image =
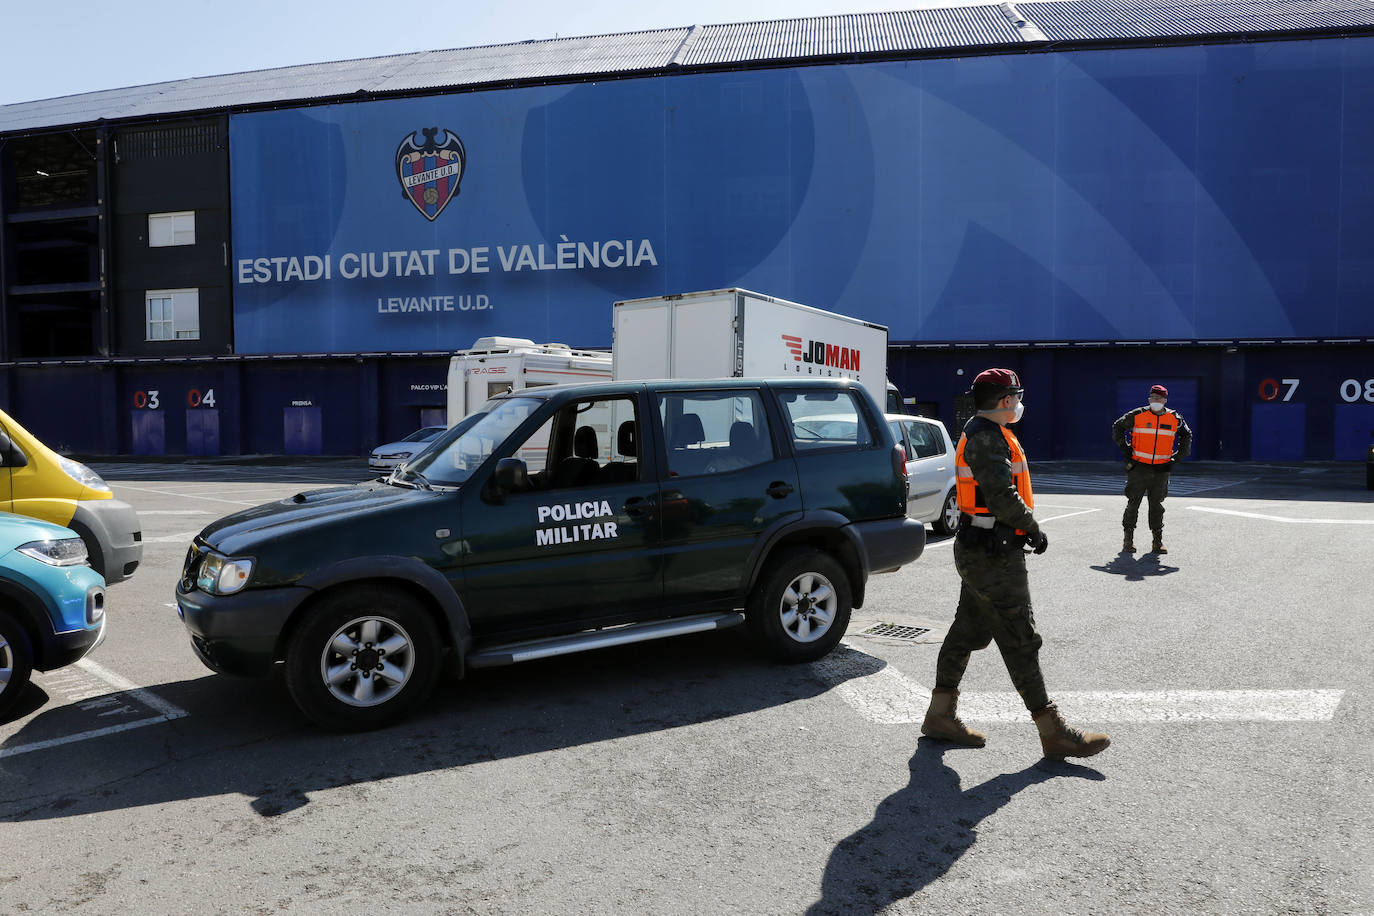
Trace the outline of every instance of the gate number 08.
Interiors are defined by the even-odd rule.
[[[1339,390],[1342,400],[1348,403],[1352,403],[1362,400],[1366,402],[1374,403],[1374,378],[1362,381],[1352,378],[1342,382]]]

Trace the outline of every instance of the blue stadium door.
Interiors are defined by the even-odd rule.
[[[318,455],[322,453],[322,420],[319,406],[309,407],[288,407],[283,409],[284,425],[284,453],[298,455]]]
[[[1339,404],[1335,406],[1334,427],[1334,460],[1365,461],[1367,448],[1374,439],[1374,404]]]
[[[132,414],[132,453],[138,455],[166,455],[165,422],[165,413],[157,410],[135,410]]]
[[[1257,461],[1301,461],[1305,459],[1306,434],[1305,411],[1306,405],[1302,403],[1257,403],[1252,405],[1250,459]]]
[[[186,451],[187,455],[204,456],[218,455],[220,451],[219,446],[219,433],[218,412],[217,408],[206,408],[186,411]]]

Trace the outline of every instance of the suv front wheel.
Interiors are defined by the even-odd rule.
[[[440,671],[440,638],[431,617],[414,598],[395,590],[374,586],[361,586],[325,596],[307,615],[289,643],[285,671],[288,690],[301,710],[317,724],[334,730],[355,731],[379,727],[400,719],[424,701],[433,690]]]
[[[746,609],[747,622],[755,639],[768,654],[780,661],[805,662],[821,658],[833,649],[845,633],[852,612],[852,592],[847,572],[833,557],[817,549],[798,549],[785,552],[774,559],[749,598]]]

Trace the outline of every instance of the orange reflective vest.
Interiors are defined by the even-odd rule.
[[[956,450],[955,462],[956,470],[956,497],[960,511],[974,517],[991,515],[976,479],[964,456],[967,439],[967,434],[961,434]],[[1028,508],[1034,509],[1033,492],[1026,456],[1016,436],[1003,425],[1001,431],[1009,446],[1011,467],[1014,482],[1019,495]],[[1017,529],[1018,534],[1026,533]]]
[[[1134,416],[1131,438],[1132,457],[1137,462],[1149,464],[1163,464],[1170,461],[1175,450],[1175,436],[1179,425],[1176,412],[1167,409],[1157,414],[1147,408]]]

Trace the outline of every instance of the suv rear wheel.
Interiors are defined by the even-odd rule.
[[[399,720],[423,702],[432,691],[440,672],[440,639],[432,619],[418,601],[402,592],[378,586],[361,586],[328,595],[309,611],[288,645],[285,674],[289,692],[305,715],[323,727],[350,732],[375,728]]]
[[[12,616],[0,610],[0,721],[4,720],[15,707],[29,682],[32,669],[32,648],[26,632]]]
[[[807,548],[787,551],[773,560],[748,600],[746,611],[748,625],[756,640],[767,653],[778,660],[792,662],[814,661],[830,652],[843,636],[848,625],[852,609],[852,594],[848,575],[837,560],[820,550]]]

